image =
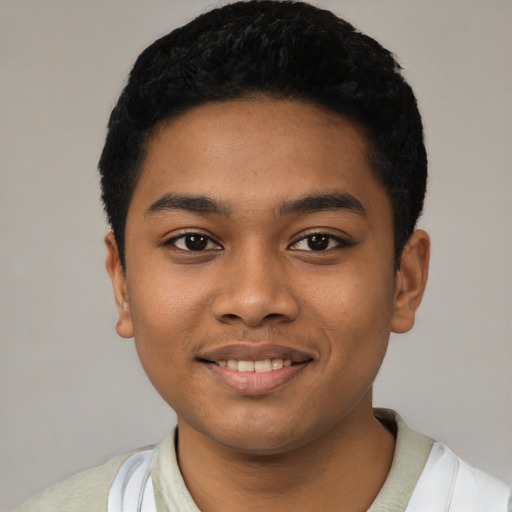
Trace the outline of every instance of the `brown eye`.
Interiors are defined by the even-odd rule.
[[[327,251],[332,249],[343,248],[351,245],[351,243],[340,238],[326,233],[313,233],[302,238],[291,245],[290,249],[294,250],[320,252]]]
[[[221,247],[209,237],[200,233],[188,233],[173,238],[167,242],[167,245],[172,245],[177,248],[186,251],[193,251],[197,252],[202,251],[216,249],[220,249]]]
[[[312,235],[307,237],[307,242],[308,248],[314,251],[322,251],[328,248],[330,243],[331,237],[324,235],[320,234],[318,235]]]
[[[203,250],[207,247],[209,239],[205,236],[201,235],[192,234],[184,236],[184,243],[188,250],[197,251]]]

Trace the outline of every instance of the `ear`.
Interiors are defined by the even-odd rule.
[[[122,267],[120,259],[117,245],[113,231],[109,231],[106,235],[104,239],[107,249],[106,268],[111,280],[113,288],[118,315],[118,319],[116,327],[116,331],[121,337],[128,338],[133,337],[133,327],[125,273]]]
[[[421,302],[426,285],[428,276],[428,270],[430,254],[430,239],[428,234],[422,230],[415,230],[403,250],[400,262],[400,266],[397,272],[395,286],[395,294],[393,314],[391,324],[391,330],[396,333],[404,333],[408,331],[413,327],[415,320],[415,313]]]

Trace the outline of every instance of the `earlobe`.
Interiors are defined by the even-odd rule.
[[[400,262],[400,267],[397,272],[393,315],[391,325],[391,330],[396,333],[403,333],[408,331],[413,327],[415,319],[415,313],[421,302],[427,282],[430,252],[430,239],[428,234],[422,230],[416,230],[412,235],[403,250]]]
[[[118,320],[116,326],[116,330],[119,335],[124,338],[129,338],[133,337],[133,327],[130,308],[129,298],[127,288],[126,277],[120,261],[119,252],[113,231],[109,231],[106,235],[104,239],[107,249],[106,268],[111,280],[118,314]]]

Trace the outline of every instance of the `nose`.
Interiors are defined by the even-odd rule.
[[[221,282],[212,302],[211,308],[213,316],[222,323],[239,324],[249,327],[257,327],[266,324],[273,324],[292,321],[297,317],[299,310],[299,304],[296,296],[292,291],[291,280],[288,272],[284,268],[285,262],[280,260],[279,255],[266,255],[262,251],[252,252],[248,254],[239,254],[237,258],[231,258],[225,262],[226,268]]]

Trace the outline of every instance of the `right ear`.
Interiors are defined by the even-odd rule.
[[[106,234],[104,239],[107,249],[106,268],[112,283],[115,299],[118,315],[118,320],[116,326],[116,330],[119,335],[124,338],[129,338],[133,337],[133,325],[131,315],[129,298],[128,294],[126,278],[124,270],[122,266],[117,245],[113,231],[111,230]]]

